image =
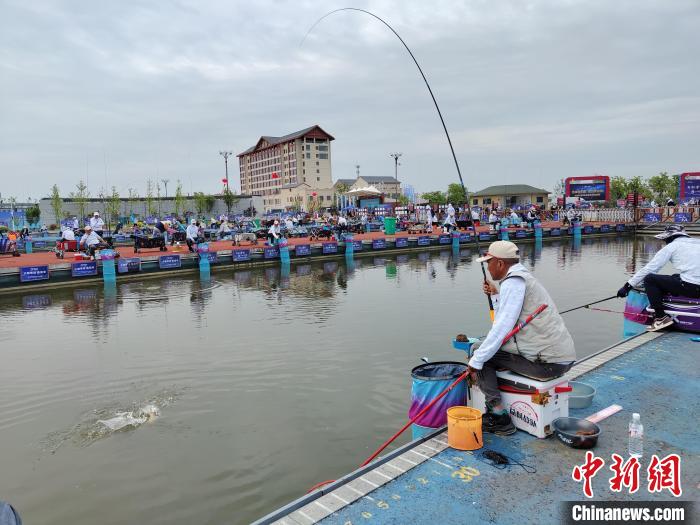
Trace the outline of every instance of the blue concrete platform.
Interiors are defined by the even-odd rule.
[[[369,524],[516,523],[558,523],[562,521],[560,501],[585,501],[581,483],[572,480],[572,468],[584,462],[585,451],[568,448],[554,438],[538,439],[520,431],[508,438],[484,434],[485,448],[479,451],[461,452],[447,447],[447,435],[443,432],[422,443],[414,443],[381,465],[355,474],[319,494],[290,505],[284,514],[272,514],[260,522],[294,525],[320,522],[324,524]],[[689,334],[675,332],[664,334],[646,334],[615,346],[576,365],[570,375],[598,389],[591,408],[570,411],[570,416],[585,417],[613,404],[620,404],[624,409],[599,423],[602,433],[593,453],[607,461],[593,481],[594,501],[617,500],[675,501],[669,490],[652,494],[647,491],[647,469],[652,453],[662,458],[671,453],[679,454],[682,460],[681,479],[683,493],[679,500],[698,501],[700,494],[700,443],[698,431],[700,388],[698,384],[698,365],[700,361],[700,343],[692,342]],[[633,412],[639,412],[645,428],[644,451],[640,471],[640,488],[636,494],[611,492],[609,486],[611,454],[616,453],[627,459],[628,423]],[[531,473],[516,465],[497,468],[481,455],[485,449],[492,449],[534,468],[537,472]]]

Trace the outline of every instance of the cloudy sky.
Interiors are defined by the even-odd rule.
[[[417,70],[395,36],[373,18],[358,12],[341,12],[324,19],[301,44],[312,23],[333,8],[352,6],[370,10],[390,22],[413,50],[432,85],[446,121],[467,186],[472,190],[499,183],[525,183],[550,188],[562,177],[601,174],[631,176],[700,171],[700,0],[572,0],[368,1],[364,2],[176,0],[166,1],[0,0],[0,194],[20,199],[44,197],[55,182],[66,193],[85,177],[93,194],[113,185],[124,195],[129,187],[143,194],[147,179],[170,179],[170,194],[178,178],[186,191],[220,191],[224,165],[218,150],[244,151],[262,135],[282,135],[317,123],[333,136],[333,178],[353,177],[356,163],[364,175],[393,175],[392,151],[403,152],[398,177],[421,191],[443,189],[456,179],[456,171],[438,117]],[[237,164],[234,160],[231,180],[238,182]]]

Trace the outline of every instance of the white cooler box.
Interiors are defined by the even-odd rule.
[[[569,409],[568,404],[570,388],[567,375],[548,381],[539,381],[515,374],[509,371],[498,371],[497,375],[503,403],[508,410],[515,426],[539,438],[544,438],[553,433],[551,422],[559,417],[568,417]],[[471,395],[468,405],[485,413],[485,398],[479,387],[471,387]]]

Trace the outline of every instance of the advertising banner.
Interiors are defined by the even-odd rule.
[[[408,246],[408,239],[405,237],[397,237],[395,243],[396,248],[403,248]]]
[[[386,248],[386,244],[385,239],[376,239],[372,241],[372,248],[375,249],[382,249]]]
[[[337,243],[333,242],[326,242],[322,243],[322,253],[325,254],[332,254],[337,253]]]
[[[49,279],[49,270],[48,265],[43,265],[39,266],[30,266],[20,267],[20,282],[29,282]]]
[[[250,259],[250,251],[248,250],[241,249],[237,250],[233,250],[232,253],[232,258],[234,262],[240,262],[249,261]]]
[[[310,245],[306,244],[302,244],[304,245],[297,245],[295,248],[295,254],[297,257],[302,256],[309,256],[310,254]]]
[[[71,273],[72,277],[94,276],[98,274],[97,267],[97,261],[83,261],[79,262],[72,263],[71,268]]]
[[[133,257],[131,258],[122,258],[118,259],[117,268],[119,273],[135,273],[141,271],[141,259],[137,257]]]
[[[166,269],[181,268],[181,260],[180,255],[174,254],[169,255],[164,255],[159,257],[159,269]]]

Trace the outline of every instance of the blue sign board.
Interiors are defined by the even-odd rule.
[[[610,225],[606,224],[604,224],[600,226],[600,232],[602,233],[606,233],[610,231]]]
[[[472,239],[471,234],[465,233],[461,233],[459,242],[462,243],[467,243],[472,241]]]
[[[688,223],[692,221],[692,217],[691,213],[686,213],[677,212],[674,216],[674,222],[679,223]]]
[[[97,261],[83,261],[81,262],[76,262],[71,265],[71,273],[72,277],[93,276],[97,275]]]
[[[44,265],[40,266],[30,266],[20,267],[20,282],[29,282],[49,279],[49,272],[48,265]]]
[[[249,261],[250,259],[250,251],[248,250],[241,249],[237,250],[233,250],[232,253],[232,258],[234,262],[238,262]]]
[[[584,234],[588,234],[593,233],[593,226],[589,225],[587,225],[583,227],[583,232]]]
[[[550,236],[560,236],[561,234],[561,229],[559,228],[552,228],[550,231]]]
[[[383,249],[387,246],[386,245],[385,239],[376,239],[372,241],[372,248],[375,249]]]
[[[46,241],[34,241],[33,244],[33,246],[37,248],[42,247],[46,247]]]
[[[306,244],[301,244],[303,245],[297,245],[295,248],[295,255],[298,256],[309,256],[311,251],[310,249],[310,245]]]
[[[417,245],[420,246],[426,246],[430,245],[430,238],[426,236],[422,236],[418,238]]]
[[[439,244],[449,244],[453,241],[451,241],[451,236],[449,235],[440,235],[439,238]]]
[[[131,258],[122,258],[118,259],[117,268],[119,273],[130,273],[139,272],[141,268],[141,259],[136,257]]]
[[[618,232],[625,232],[626,230],[626,225],[624,224],[616,224],[615,230]]]
[[[527,232],[524,230],[516,230],[515,235],[516,238],[526,238],[527,236]]]
[[[485,232],[481,232],[480,234],[479,232],[479,240],[485,241],[489,241],[491,239],[491,235],[490,234]]]
[[[353,250],[356,251],[361,251],[363,248],[363,242],[359,240],[354,240],[353,243]]]
[[[643,217],[643,222],[660,222],[661,220],[661,215],[658,213],[645,213]]]
[[[325,254],[330,254],[337,253],[337,243],[331,242],[326,242],[322,243],[322,253]]]
[[[159,257],[159,269],[166,269],[181,268],[181,260],[180,255],[176,254],[169,255],[164,255]]]
[[[395,243],[396,248],[403,248],[408,246],[408,238],[404,237],[397,237]]]
[[[263,256],[264,254],[264,259],[271,259],[279,257],[279,251],[277,247],[265,247],[264,249]]]
[[[206,257],[209,261],[210,264],[215,263],[217,263],[218,259],[217,256],[217,252],[201,252],[200,254],[200,258],[202,258]]]

